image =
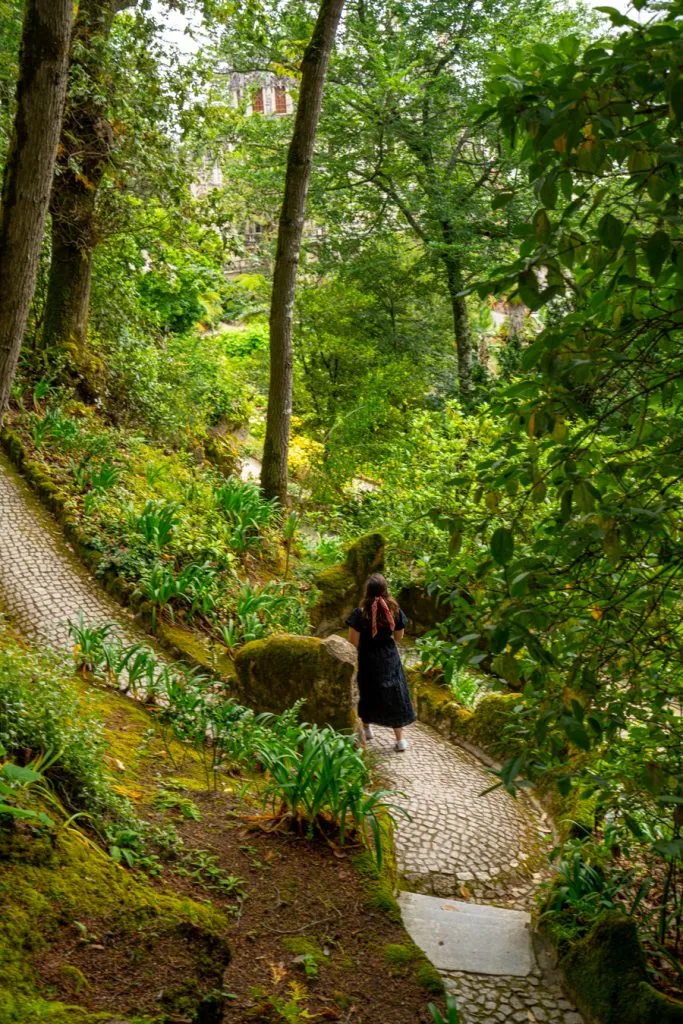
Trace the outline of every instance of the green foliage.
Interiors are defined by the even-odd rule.
[[[435,1024],[459,1024],[460,1019],[457,1007],[457,1003],[454,996],[449,996],[446,1003],[447,1009],[447,1014],[445,1018],[434,1004],[429,1004],[429,1010]]]
[[[625,883],[632,873],[622,872],[616,873],[607,871],[607,863],[590,863],[586,856],[586,843],[569,844],[560,856],[557,865],[557,877],[547,887],[548,893],[541,917],[556,937],[566,938],[584,934],[592,927],[605,910],[612,910],[622,907],[618,899],[623,893]]]
[[[87,698],[80,696],[68,678],[68,670],[59,656],[46,653],[34,653],[18,647],[3,631],[0,657],[0,745],[23,766],[32,760],[68,813],[86,812],[97,821],[115,818],[125,820],[133,815],[127,802],[115,794],[110,776],[103,765],[104,744],[101,723],[89,708]],[[80,664],[81,656],[79,651],[76,656]]]
[[[331,729],[309,726],[300,732],[296,744],[270,743],[267,734],[256,738],[259,759],[267,770],[266,798],[276,807],[280,801],[283,809],[296,822],[302,822],[310,831],[318,827],[324,831],[327,820],[337,828],[342,843],[350,825],[361,835],[365,827],[372,832],[376,857],[381,865],[381,815],[388,811],[387,793],[383,791],[368,792],[370,777],[367,763],[351,737],[344,736]]]
[[[243,553],[252,547],[259,546],[259,532],[271,523],[277,515],[277,507],[275,502],[264,499],[256,485],[250,482],[244,482],[235,478],[229,478],[214,489],[213,496],[216,506],[225,517],[230,527],[229,531],[230,543],[236,552]]]
[[[43,758],[39,757],[28,765],[22,766],[9,761],[0,764],[0,825],[7,825],[7,820],[14,821],[20,820],[40,826],[50,827],[55,823],[45,812],[32,808],[23,806],[22,793],[37,784],[42,783],[45,767],[49,766],[49,757]],[[6,752],[0,743],[0,758],[4,758]]]

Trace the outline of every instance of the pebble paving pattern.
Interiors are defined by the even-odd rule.
[[[77,622],[80,612],[88,625],[98,625],[104,622],[118,623],[122,635],[132,642],[142,639],[131,618],[118,604],[111,600],[104,590],[78,561],[54,521],[38,504],[38,500],[10,466],[5,456],[0,453],[0,603],[28,639],[58,647],[71,647],[68,628],[69,620]]]
[[[397,857],[407,888],[440,896],[463,896],[462,885],[473,900],[528,910],[537,876],[534,865],[549,836],[544,818],[527,801],[514,801],[501,791],[480,795],[493,782],[489,773],[473,756],[449,743],[428,727],[418,724],[408,729],[409,749],[404,755],[393,752],[393,732],[378,728],[371,746],[389,783],[402,792],[401,802],[411,814],[411,821],[400,819],[396,833]],[[0,603],[27,638],[58,647],[71,646],[67,621],[76,621],[81,613],[89,625],[115,621],[126,640],[140,640],[140,634],[129,616],[80,565],[56,525],[0,453]],[[461,1024],[580,1024],[582,1020],[563,996],[559,986],[536,970],[526,979],[445,971],[446,988],[458,997]]]
[[[552,836],[545,816],[528,799],[513,799],[501,789],[482,795],[496,781],[476,757],[446,740],[428,726],[418,723],[405,731],[409,746],[405,753],[395,753],[393,731],[377,727],[369,746],[378,759],[378,769],[389,784],[401,793],[398,803],[409,812],[410,820],[398,816],[395,837],[398,866],[407,889],[443,897],[452,896],[519,910],[533,910],[533,891],[545,873],[543,852],[550,848]],[[444,972],[445,987],[456,996],[462,1024],[582,1024],[582,1018],[568,1001],[551,972],[544,973],[537,967],[526,979],[459,972]]]

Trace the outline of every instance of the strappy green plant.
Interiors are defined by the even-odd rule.
[[[180,505],[176,502],[169,502],[161,500],[148,499],[140,513],[131,515],[130,522],[132,529],[142,537],[146,543],[157,550],[163,549],[169,542],[180,520],[179,513]]]
[[[435,1024],[459,1024],[460,1018],[455,997],[451,995],[447,997],[446,1005],[447,1013],[445,1019],[437,1007],[433,1003],[428,1004],[428,1008]]]
[[[46,827],[52,827],[55,823],[43,810],[23,806],[27,791],[44,781],[44,770],[51,763],[50,758],[44,755],[32,761],[28,766],[22,766],[8,760],[0,765],[0,819],[24,820]],[[0,743],[0,760],[6,757],[6,751]]]
[[[106,648],[115,628],[114,624],[109,622],[98,625],[91,625],[87,624],[81,611],[76,622],[68,620],[68,631],[73,643],[73,656],[76,667],[82,674],[95,673],[103,667],[107,661]]]

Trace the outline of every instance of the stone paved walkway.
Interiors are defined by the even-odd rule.
[[[410,746],[406,756],[395,755],[393,731],[378,729],[370,748],[380,756],[381,768],[392,786],[404,792],[403,805],[410,814],[410,820],[401,820],[396,839],[401,870],[407,887],[441,896],[462,896],[462,887],[482,901],[520,909],[530,909],[530,895],[541,876],[534,870],[548,846],[551,832],[545,818],[524,798],[513,800],[500,788],[483,795],[496,781],[475,757],[445,740],[429,727],[419,724],[407,730]]]
[[[409,730],[410,749],[402,755],[393,753],[393,734],[380,728],[372,745],[388,781],[404,794],[401,799],[412,820],[400,821],[397,831],[397,857],[407,888],[444,897],[452,896],[519,909],[529,909],[541,851],[548,841],[548,826],[542,815],[527,801],[514,801],[499,790],[484,796],[479,795],[491,785],[491,776],[473,756],[445,741],[435,731],[419,724]],[[141,638],[130,616],[112,601],[78,562],[54,522],[0,452],[0,603],[28,638],[56,646],[69,646],[68,619],[76,620],[81,612],[89,624],[115,620],[126,639]],[[446,987],[457,995],[462,1024],[581,1024],[581,1019],[557,987],[536,965],[525,979],[443,970]]]
[[[549,850],[551,834],[547,819],[537,807],[525,798],[513,799],[500,789],[481,795],[495,781],[483,765],[469,753],[453,745],[428,726],[418,723],[406,731],[410,748],[403,754],[393,752],[393,731],[375,727],[375,739],[369,744],[379,761],[379,769],[390,785],[402,793],[399,803],[410,813],[410,821],[399,817],[395,836],[398,866],[407,889],[446,898],[450,896],[520,910],[533,910],[533,892],[544,871],[543,852]],[[534,963],[530,974],[524,978],[443,970],[447,989],[456,995],[463,1024],[581,1024],[582,1018],[568,1002],[554,976]]]
[[[40,505],[28,486],[11,467],[5,455],[0,452],[0,603],[27,638],[59,647],[71,646],[67,621],[77,621],[80,612],[90,625],[113,621],[120,625],[122,634],[137,641],[140,636],[130,617],[93,579],[70,550],[60,529]]]

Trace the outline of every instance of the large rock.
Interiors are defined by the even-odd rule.
[[[362,537],[348,549],[344,562],[325,571],[314,581],[321,593],[320,598],[311,611],[311,619],[317,636],[325,636],[344,628],[345,621],[354,608],[358,606],[363,596],[367,579],[373,573],[383,571],[385,542],[381,534],[373,533]]]
[[[397,595],[398,603],[409,619],[407,629],[408,635],[420,635],[442,622],[448,617],[450,610],[448,603],[444,601],[439,602],[438,595],[429,593],[423,584],[414,583],[404,586]]]
[[[356,651],[349,642],[339,636],[331,636],[325,639],[284,634],[246,644],[238,653],[235,660],[238,677],[239,698],[248,706],[259,712],[281,713],[303,697],[306,702],[302,710],[303,720],[323,726],[329,725],[341,730],[352,730],[355,726],[355,706],[354,688],[356,664]]]
[[[565,941],[561,944],[559,964],[568,987],[586,1021],[592,1024],[683,1024],[683,1003],[668,997],[651,986],[648,979],[645,957],[640,943],[634,918],[619,911],[606,911],[586,936],[571,944]]]

